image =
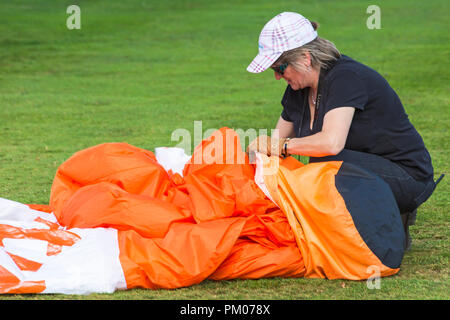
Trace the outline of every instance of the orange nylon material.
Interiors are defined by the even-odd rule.
[[[45,290],[45,285],[44,281],[21,281],[17,277],[7,270],[4,267],[0,266],[0,294],[10,294],[33,293],[39,293]]]
[[[265,176],[265,183],[287,217],[295,235],[300,250],[304,258],[306,271],[305,277],[316,278],[361,280],[373,276],[373,270],[378,270],[380,276],[387,276],[397,273],[400,269],[391,269],[384,265],[368,247],[358,232],[341,196],[335,186],[335,177],[342,163],[337,161],[333,162],[315,163],[295,168],[291,159],[282,161],[276,174]],[[270,170],[274,165],[273,158],[269,159],[265,157],[265,170]]]
[[[3,245],[1,241],[5,238],[20,239],[32,239],[43,240],[56,245],[60,245],[71,246],[81,238],[77,235],[69,231],[62,230],[34,229],[26,229],[8,225],[4,224],[0,224],[0,246]]]
[[[184,168],[183,177],[164,170],[152,152],[123,143],[106,143],[77,152],[58,168],[52,187],[49,207],[34,205],[30,207],[54,213],[61,225],[70,228],[112,227],[118,229],[119,256],[128,288],[177,288],[196,284],[207,278],[217,280],[240,278],[253,279],[278,276],[283,277],[338,278],[361,280],[369,277],[368,266],[379,267],[381,277],[399,272],[383,265],[362,240],[333,181],[340,167],[340,161],[305,165],[291,157],[283,160],[264,156],[265,168],[264,182],[277,206],[267,197],[255,183],[255,165],[249,163],[247,156],[242,151],[238,135],[231,129],[221,128],[197,146],[190,161]],[[60,246],[76,241],[74,235],[67,231],[51,229],[30,231],[0,224],[0,239],[7,237],[33,237],[49,241],[48,255],[57,254]],[[44,290],[37,284],[25,284],[21,290],[20,281],[4,269],[0,269],[0,293],[33,290]]]
[[[122,143],[102,144],[76,153],[58,168],[52,188],[50,205],[61,224],[69,228],[78,227],[112,227],[119,230],[120,259],[128,287],[163,288],[176,288],[198,283],[205,279],[257,278],[277,276],[301,276],[304,272],[304,263],[285,215],[265,195],[254,182],[255,169],[241,148],[239,137],[233,130],[223,128],[197,146],[189,164],[185,166],[183,177],[164,170],[156,161],[153,153]]]
[[[37,271],[42,265],[43,264],[33,261],[29,260],[25,258],[9,253],[8,254],[13,260],[18,267],[23,271]]]

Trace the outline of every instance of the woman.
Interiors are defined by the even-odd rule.
[[[308,20],[298,13],[284,12],[271,19],[263,28],[259,38],[259,53],[247,68],[248,72],[259,73],[271,67],[277,80],[284,79],[288,85],[282,99],[283,110],[276,126],[280,139],[260,137],[249,145],[249,151],[257,151],[269,154],[286,156],[290,154],[309,156],[311,162],[332,161],[336,160],[350,162],[376,174],[389,184],[399,207],[409,240],[406,246],[411,245],[407,227],[414,223],[417,207],[430,197],[435,187],[431,158],[421,137],[410,122],[399,98],[395,92],[381,75],[372,69],[340,53],[331,41],[318,37],[316,23]]]

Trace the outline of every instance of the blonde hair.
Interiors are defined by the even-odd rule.
[[[285,51],[272,66],[276,66],[287,63],[293,66],[295,70],[305,71],[305,66],[300,62],[306,57],[305,53],[308,52],[311,58],[311,66],[318,69],[327,68],[336,60],[340,58],[341,54],[336,47],[331,41],[318,37],[310,42],[300,47]],[[319,25],[315,22],[311,22],[315,31]]]

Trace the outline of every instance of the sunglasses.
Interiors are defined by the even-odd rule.
[[[271,67],[274,71],[283,76],[286,69],[288,65],[288,63],[285,63],[280,65],[272,67]]]

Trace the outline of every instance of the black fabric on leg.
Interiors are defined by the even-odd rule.
[[[374,174],[382,179],[388,184],[392,191],[400,211],[400,213],[412,212],[430,197],[434,189],[435,184],[433,180],[425,182],[417,181],[398,165],[380,156],[351,150],[345,149],[338,154],[333,156],[319,157],[311,157],[309,163],[329,161],[342,161],[345,163],[350,163],[358,166]]]

